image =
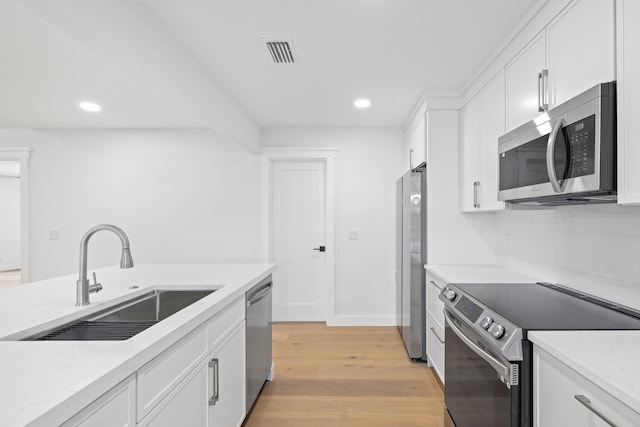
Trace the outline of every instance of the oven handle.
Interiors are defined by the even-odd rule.
[[[478,355],[488,363],[499,373],[505,378],[510,378],[510,367],[504,364],[485,351],[466,336],[455,324],[447,310],[444,310],[446,320],[453,331],[460,339]]]
[[[547,144],[546,161],[548,176],[552,187],[555,193],[562,193],[566,184],[566,179],[560,182],[557,177],[555,170],[554,153],[558,134],[564,125],[565,123],[564,119],[558,119],[555,123],[549,136]]]

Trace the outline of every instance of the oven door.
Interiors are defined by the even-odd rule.
[[[483,339],[454,313],[445,308],[446,325],[445,330],[445,405],[446,409],[445,418],[449,417],[456,427],[520,427],[520,398],[518,365],[514,365],[498,356],[490,353]]]

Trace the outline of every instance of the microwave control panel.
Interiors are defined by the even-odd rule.
[[[578,177],[593,174],[595,170],[595,114],[586,118],[568,125],[564,127],[564,131],[568,144],[568,154],[570,158],[568,165],[567,177]]]

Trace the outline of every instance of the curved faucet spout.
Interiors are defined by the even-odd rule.
[[[101,224],[93,227],[85,233],[80,242],[80,251],[79,278],[77,282],[77,297],[76,306],[82,306],[90,304],[89,293],[97,292],[102,289],[102,285],[96,283],[90,286],[87,277],[87,265],[88,243],[91,237],[98,231],[105,230],[115,233],[120,239],[122,246],[122,253],[120,263],[120,268],[124,269],[133,267],[134,265],[130,250],[128,237],[123,230],[116,226],[108,224]]]

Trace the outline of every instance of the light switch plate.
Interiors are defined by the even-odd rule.
[[[359,239],[359,235],[358,230],[354,229],[350,229],[349,231],[348,229],[348,240],[357,240]]]

